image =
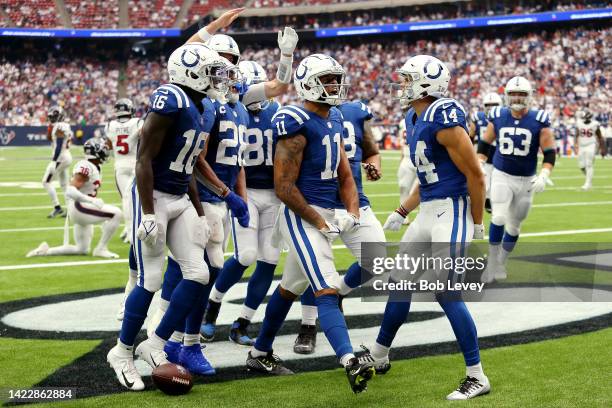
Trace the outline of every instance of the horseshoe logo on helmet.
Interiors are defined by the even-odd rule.
[[[183,65],[189,68],[191,68],[197,65],[200,59],[200,55],[196,52],[198,51],[185,49],[182,54],[181,57],[181,61]],[[188,62],[184,57],[188,54],[186,53],[195,54],[195,58],[192,62]]]
[[[295,75],[297,79],[302,80],[306,75],[308,69],[305,64],[301,64],[297,69]],[[303,73],[301,75],[300,72],[300,68],[303,67],[304,69]]]
[[[438,65],[438,71],[435,75],[431,75],[429,72],[428,66],[432,63],[436,63],[432,60],[430,60],[425,64],[424,68],[424,72],[427,77],[431,79],[436,79],[440,77],[442,73],[443,69],[443,68],[440,64],[436,64]]]

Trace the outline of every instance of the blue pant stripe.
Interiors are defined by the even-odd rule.
[[[288,208],[285,208],[285,216],[288,226],[289,231],[294,245],[304,268],[308,272],[308,266],[305,259],[304,255],[302,252],[296,237],[290,217]],[[310,274],[306,273],[307,276],[313,289],[314,290],[318,290]]]
[[[456,255],[456,244],[459,225],[459,217],[458,198],[454,197],[452,198],[453,204],[453,225],[451,234],[450,247],[450,256],[454,258]]]
[[[464,197],[462,197],[463,204],[463,208],[462,223],[463,227],[461,239],[460,256],[464,257],[465,252],[466,234],[467,225],[466,221],[467,217],[467,199],[464,195]]]
[[[314,269],[315,274],[322,288],[329,288],[323,277],[317,262],[316,261],[316,257],[314,251],[306,233],[303,226],[302,221],[300,217],[296,215],[296,220],[299,231],[307,250],[312,264]]]
[[[137,237],[136,233],[141,221],[141,209],[137,194],[136,193],[136,188],[137,188],[135,180],[134,180],[132,188],[133,216],[132,242],[137,260],[138,270],[138,276],[139,280],[138,285],[144,288],[144,270],[142,256],[142,248],[141,241]]]
[[[233,216],[230,216],[231,220],[232,228],[232,235],[234,247],[234,256],[237,261],[238,259],[238,245],[236,236],[235,219]]]

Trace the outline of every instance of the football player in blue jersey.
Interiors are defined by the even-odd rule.
[[[209,227],[198,197],[196,185],[192,172],[197,158],[204,148],[215,119],[214,108],[210,99],[206,98],[207,93],[225,92],[227,85],[221,73],[225,68],[224,60],[214,51],[202,44],[189,44],[178,48],[170,56],[168,62],[169,83],[158,87],[151,96],[149,109],[143,127],[137,155],[136,176],[132,189],[133,223],[132,249],[138,272],[138,282],[126,301],[124,318],[117,345],[108,352],[107,359],[122,386],[132,390],[141,390],[145,387],[133,363],[133,343],[145,319],[154,293],[160,289],[166,245],[181,267],[183,278],[174,291],[167,312],[154,332],[136,348],[136,354],[154,368],[168,362],[163,348],[174,330],[181,325],[201,296],[209,279],[209,272],[203,260],[205,247],[209,236]]]
[[[388,218],[384,225],[385,229],[396,231],[400,229],[406,216],[420,204],[419,213],[403,235],[401,242],[408,244],[429,243],[436,257],[463,256],[466,247],[472,239],[482,239],[484,234],[483,219],[485,192],[485,179],[468,133],[466,111],[457,100],[445,97],[450,79],[450,73],[446,65],[435,57],[419,55],[409,59],[397,72],[401,82],[392,85],[396,96],[409,102],[414,110],[406,118],[406,128],[412,130],[409,136],[410,158],[416,167],[419,180],[419,188],[414,188],[407,199]],[[463,354],[466,366],[466,376],[461,382],[458,388],[446,397],[451,400],[467,399],[489,392],[490,384],[481,367],[476,328],[471,316],[460,296],[442,291],[436,294],[436,298],[448,318]],[[376,342],[369,352],[360,357],[360,361],[373,363],[379,374],[390,370],[388,353],[395,335],[408,316],[410,305],[409,299],[397,300],[390,296],[386,306],[380,330]]]
[[[481,161],[486,161],[491,151],[491,143],[496,140],[497,144],[493,157],[493,171],[491,181],[491,189],[492,215],[489,234],[489,250],[488,265],[482,277],[483,282],[489,283],[495,280],[504,280],[507,275],[505,265],[508,255],[514,248],[519,236],[521,223],[525,220],[532,204],[534,194],[543,192],[549,180],[556,158],[554,134],[550,126],[550,114],[543,110],[530,109],[532,90],[531,84],[526,78],[518,76],[507,82],[505,90],[506,107],[496,107],[489,112],[487,129],[479,144],[478,151]],[[536,177],[537,157],[539,149],[543,151],[544,157],[540,173]]]
[[[492,108],[502,106],[502,98],[496,93],[493,92],[485,94],[483,101],[484,111],[479,111],[472,114],[470,118],[469,131],[469,135],[475,145],[477,146],[479,141],[483,138],[488,124],[487,116]],[[489,152],[487,161],[484,163],[483,168],[485,174],[486,184],[486,191],[485,210],[490,213],[491,212],[490,195],[490,187],[491,175],[493,170],[493,166],[492,162],[495,149],[495,141],[491,145],[491,151]]]
[[[246,364],[249,370],[275,375],[292,374],[272,352],[272,344],[290,309],[294,299],[310,285],[314,291],[321,326],[341,365],[345,367],[351,389],[356,393],[366,390],[368,380],[375,374],[370,364],[360,363],[353,353],[346,323],[338,305],[338,294],[341,278],[335,268],[331,244],[342,232],[334,222],[334,209],[338,195],[350,215],[343,225],[347,229],[359,228],[359,197],[343,144],[343,120],[341,112],[335,107],[345,100],[348,84],[344,84],[345,70],[332,58],[322,54],[312,54],[301,61],[295,72],[294,83],[299,97],[305,101],[302,107],[290,105],[279,109],[272,119],[274,135],[277,139],[274,161],[274,189],[282,203],[274,235],[275,241],[278,236],[290,248],[281,281],[268,303],[263,324],[254,346],[249,352]]]

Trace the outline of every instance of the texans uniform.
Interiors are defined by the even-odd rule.
[[[248,204],[250,219],[248,228],[241,227],[236,220],[232,217],[232,226],[235,257],[241,265],[248,266],[257,261],[261,261],[275,265],[279,262],[280,251],[271,244],[271,236],[278,210],[281,204],[274,191],[273,157],[274,151],[274,134],[271,121],[273,116],[279,109],[279,103],[272,102],[263,110],[257,113],[249,112],[249,123],[244,138],[243,163],[245,168]]]
[[[120,118],[112,120],[106,125],[105,130],[106,137],[112,142],[115,163],[115,177],[117,189],[122,200],[122,206],[128,232],[131,225],[131,200],[130,188],[135,175],[136,153],[139,134],[144,122],[141,118]]]
[[[576,124],[576,128],[579,150],[578,154],[579,166],[584,169],[593,166],[593,162],[596,156],[597,142],[596,133],[600,126],[598,122],[592,119],[588,124],[579,119]]]
[[[55,189],[51,183],[56,175],[62,189],[65,190],[68,180],[68,169],[73,160],[69,149],[73,134],[69,124],[65,122],[58,122],[51,125],[52,151],[52,155],[51,160],[46,169],[42,181],[43,185],[51,197],[54,206],[59,206],[59,201]]]
[[[242,163],[243,138],[249,121],[249,115],[243,104],[239,102],[235,103],[223,102],[214,99],[213,103],[216,114],[215,120],[207,150],[206,159],[219,179],[233,191],[235,188],[237,179]],[[229,236],[230,226],[230,219],[228,210],[226,205],[220,197],[209,189],[203,183],[198,182],[199,196],[205,212],[210,219],[215,218],[216,222],[220,222],[223,228],[218,231],[211,231],[210,243],[211,247],[207,248],[211,266],[219,268],[223,267],[223,252]],[[221,250],[215,250],[216,256],[210,253],[213,245],[221,246]]]
[[[333,223],[338,192],[338,179],[337,171],[340,160],[340,153],[344,128],[342,114],[336,107],[330,109],[328,118],[323,118],[298,106],[284,106],[272,118],[273,131],[277,140],[297,134],[303,135],[307,140],[296,185],[308,203],[329,223]],[[341,279],[335,268],[331,243],[316,227],[302,220],[300,216],[284,205],[280,206],[278,226],[282,239],[289,248],[281,283],[282,288],[299,295],[310,285],[314,292],[327,288],[339,289]]]
[[[385,242],[386,240],[382,226],[373,212],[367,197],[363,192],[361,163],[363,152],[362,147],[364,132],[364,122],[373,118],[371,110],[361,102],[350,102],[342,104],[338,108],[344,117],[344,145],[359,196],[360,218],[360,227],[352,232],[342,232],[340,236],[344,243],[356,259],[361,263],[361,242]],[[347,212],[338,194],[335,207],[336,218],[340,217]]]
[[[494,107],[489,114],[489,121],[493,124],[497,142],[497,147],[493,156],[493,169],[491,185],[492,219],[496,225],[505,225],[508,232],[514,236],[518,236],[521,222],[526,218],[532,204],[533,194],[531,183],[536,173],[537,163],[537,155],[540,148],[540,130],[550,127],[550,115],[543,110],[529,110],[527,114],[520,119],[513,118],[510,108],[502,107]]]
[[[150,292],[155,292],[161,287],[163,266],[165,261],[165,246],[169,248],[179,265],[185,278],[205,284],[208,280],[208,270],[203,260],[204,250],[202,233],[198,228],[198,215],[187,195],[188,187],[196,159],[203,148],[214,123],[214,107],[209,99],[203,99],[204,113],[200,113],[195,104],[181,88],[172,84],[165,84],[155,90],[150,99],[150,112],[174,118],[174,124],[165,138],[158,154],[152,161],[154,190],[153,194],[156,219],[159,229],[158,237],[154,246],[145,245],[135,237],[142,215],[136,182],[132,187],[133,214],[132,241],[138,268],[138,285]]]

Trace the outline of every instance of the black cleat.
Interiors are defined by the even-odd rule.
[[[380,374],[382,375],[386,373],[391,369],[391,365],[388,358],[382,359],[375,359],[371,354],[369,349],[363,345],[360,346],[364,351],[364,353],[358,356],[357,356],[360,363],[365,363],[369,364],[375,368],[376,374]]]
[[[300,354],[310,354],[314,353],[316,344],[316,325],[301,325],[300,330],[298,336],[295,341],[293,349],[295,353]]]
[[[375,369],[371,364],[367,363],[363,363],[357,358],[355,357],[350,360],[349,365],[345,368],[348,380],[352,390],[355,393],[359,393],[367,390],[367,383],[375,374]]]
[[[485,210],[487,213],[491,213],[492,211],[491,202],[489,198],[486,198],[485,203],[485,207],[484,205]]]
[[[67,212],[60,207],[61,206],[56,206],[52,211],[50,214],[48,214],[47,218],[52,219],[50,218],[55,218],[59,216],[64,217],[66,217]]]
[[[250,350],[246,361],[247,371],[253,371],[265,374],[281,376],[295,374],[290,370],[282,365],[282,360],[278,356],[273,354],[271,350],[267,355],[257,357],[253,357]]]
[[[254,346],[255,341],[248,333],[247,329],[250,322],[243,318],[238,318],[232,325],[230,331],[229,340],[239,345],[248,346]]]
[[[200,330],[201,340],[205,342],[210,342],[214,339],[216,330],[216,320],[220,311],[221,303],[216,302],[209,300],[207,308],[204,317],[204,322],[201,326]]]

